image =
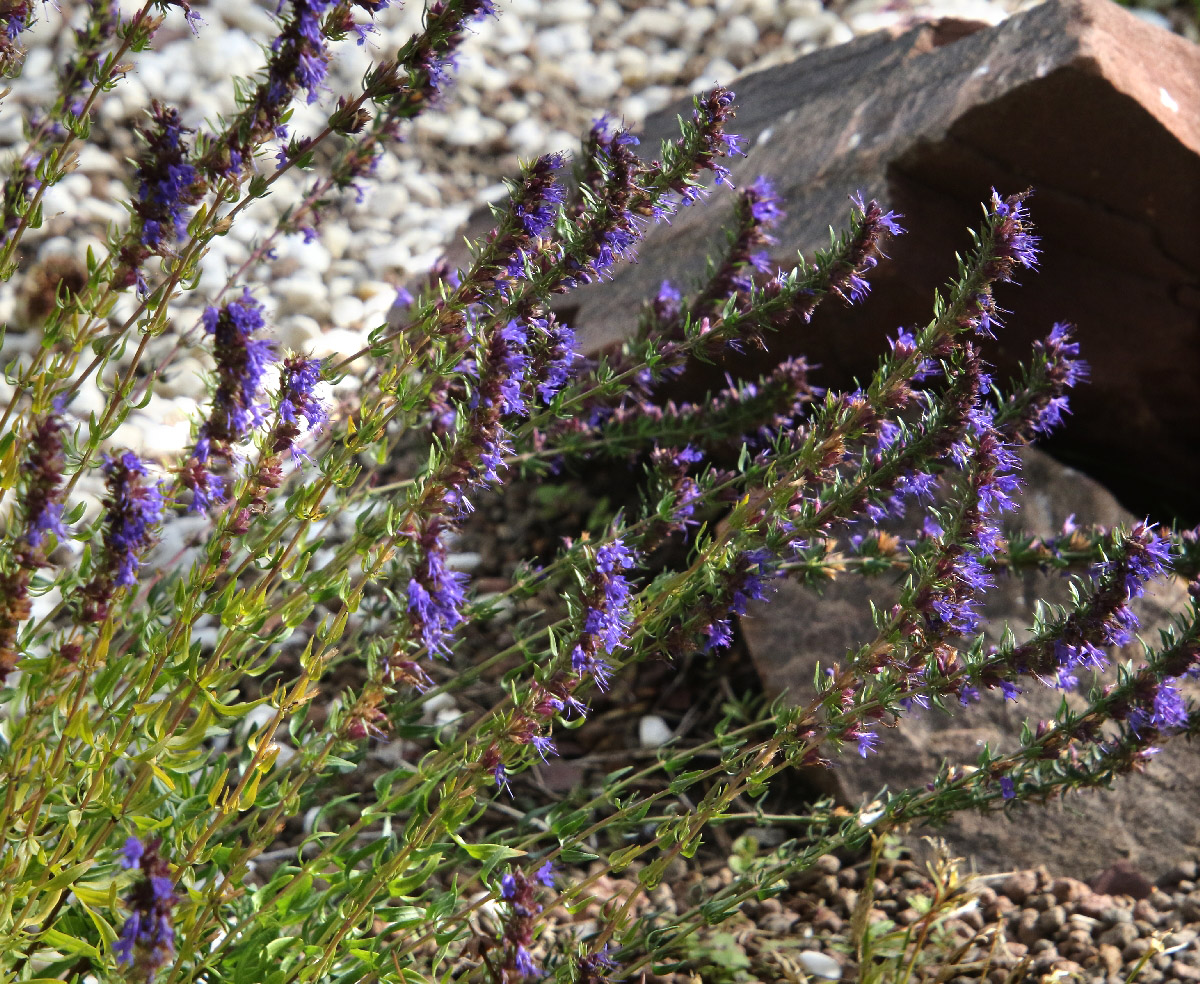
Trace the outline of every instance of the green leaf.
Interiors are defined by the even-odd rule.
[[[282,951],[288,948],[293,941],[300,938],[295,936],[283,936],[267,944],[266,951],[268,958],[273,959]]]
[[[488,873],[500,862],[514,857],[525,856],[527,852],[498,844],[469,844],[455,833],[451,832],[450,836],[471,858],[484,862],[484,874]]]
[[[67,868],[54,877],[44,886],[43,891],[54,891],[71,885],[78,877],[92,867],[95,863],[92,858]]]
[[[118,934],[109,923],[82,900],[79,896],[79,890],[77,886],[75,891],[82,907],[95,926],[104,943],[109,946],[118,939]]]
[[[42,934],[42,941],[51,946],[62,951],[89,957],[96,960],[101,960],[100,950],[86,942],[54,929],[50,928],[45,930]]]

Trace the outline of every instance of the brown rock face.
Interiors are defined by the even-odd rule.
[[[1055,874],[1086,878],[1117,862],[1129,863],[1152,878],[1168,870],[1200,842],[1200,747],[1179,740],[1171,743],[1146,774],[1123,777],[1113,790],[1082,793],[1047,807],[1017,808],[1011,819],[1001,815],[959,815],[939,832],[956,852],[991,870],[1044,864]],[[1029,680],[1015,704],[991,692],[969,708],[953,707],[953,716],[932,710],[904,717],[895,728],[883,730],[878,754],[862,759],[848,751],[828,777],[838,797],[854,805],[871,800],[883,786],[897,790],[930,782],[944,760],[955,766],[973,766],[984,743],[1001,752],[1016,746],[1025,718],[1032,723],[1053,717],[1063,693]],[[811,682],[818,662],[828,667],[875,636],[869,603],[889,607],[898,595],[895,583],[848,576],[829,585],[822,594],[786,581],[770,604],[757,604],[741,622],[742,633],[766,688],[772,697],[785,691],[799,704],[813,697]],[[1023,508],[1010,525],[1043,536],[1052,535],[1071,513],[1081,522],[1111,524],[1133,520],[1101,486],[1031,448],[1023,449],[1025,488]],[[1032,573],[999,581],[984,605],[989,641],[998,642],[1006,625],[1020,640],[1027,639],[1036,600],[1067,603],[1066,583],[1060,576]],[[1187,607],[1183,585],[1166,585],[1135,604],[1145,638],[1156,640],[1156,628]],[[1141,650],[1136,644],[1117,654],[1118,659],[1139,659]],[[1069,702],[1082,707],[1082,698],[1071,694]]]
[[[1200,521],[1200,145],[1200,48],[1135,18],[1107,0],[1052,0],[989,30],[958,23],[921,26],[898,37],[878,33],[742,79],[735,85],[740,109],[731,130],[742,135],[750,153],[732,164],[735,183],[746,184],[762,173],[773,180],[788,211],[774,255],[781,266],[828,243],[828,227],[843,228],[850,212],[846,196],[858,189],[903,213],[909,234],[896,241],[875,274],[873,294],[860,311],[830,305],[769,341],[771,353],[694,369],[683,384],[692,392],[720,384],[726,371],[763,372],[785,355],[802,354],[823,368],[816,382],[839,387],[873,369],[887,333],[929,320],[931,291],[953,275],[953,254],[970,246],[963,229],[978,224],[980,204],[993,186],[1004,193],[1034,187],[1030,207],[1045,247],[1041,270],[997,295],[1014,313],[989,354],[1003,379],[1055,320],[1073,321],[1093,370],[1092,383],[1073,397],[1075,415],[1053,452],[1099,479],[1138,513],[1172,511]],[[564,299],[575,327],[592,351],[632,330],[639,305],[667,278],[682,286],[703,275],[706,252],[720,249],[719,225],[731,215],[726,191],[706,205],[689,208],[647,236],[640,264],[620,269],[613,283],[589,287]],[[679,103],[648,120],[640,150],[654,156],[661,139],[677,134],[675,117],[690,110]]]

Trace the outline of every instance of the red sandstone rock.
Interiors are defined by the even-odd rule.
[[[1175,739],[1144,774],[1123,776],[1113,789],[1080,793],[1042,807],[1017,808],[1012,816],[959,814],[938,831],[954,852],[973,858],[984,871],[1027,866],[1044,861],[1055,874],[1087,879],[1114,862],[1130,861],[1152,877],[1163,873],[1187,855],[1200,837],[1200,790],[1193,778],[1200,773],[1200,747]],[[964,709],[952,702],[953,715],[931,710],[904,716],[895,727],[881,731],[878,752],[865,759],[845,753],[836,768],[821,777],[843,801],[857,805],[873,798],[884,785],[893,791],[926,784],[945,760],[953,766],[972,766],[985,742],[998,753],[1016,746],[1023,721],[1052,718],[1063,694],[1030,680],[1016,704],[986,692],[980,702]],[[815,665],[829,666],[875,636],[869,602],[886,609],[893,603],[898,589],[889,580],[846,577],[833,582],[821,593],[784,581],[771,603],[756,603],[740,623],[744,640],[770,696],[787,692],[792,703],[805,704],[811,697]],[[1051,535],[1072,512],[1081,523],[1096,522],[1110,525],[1132,519],[1102,487],[1030,448],[1022,451],[1026,484],[1021,510],[1010,524],[1038,535]],[[983,606],[989,640],[997,643],[1006,624],[1022,640],[1030,623],[1035,599],[1067,603],[1066,582],[1058,576],[1030,573],[1018,578],[1001,578]],[[1189,600],[1182,584],[1160,585],[1135,603],[1147,639]],[[1031,883],[1024,892],[1006,884],[1002,890],[1019,902],[1038,888]],[[1136,643],[1117,654],[1116,659],[1140,659],[1140,646]],[[1103,887],[1103,891],[1134,894],[1129,888]],[[1078,708],[1083,698],[1074,693],[1068,700]],[[917,830],[910,840],[915,848],[921,845]],[[1200,685],[1186,683],[1192,693],[1200,693]],[[1060,883],[1045,880],[1050,892]]]

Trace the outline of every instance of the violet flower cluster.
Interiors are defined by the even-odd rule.
[[[89,581],[83,589],[83,616],[86,622],[101,621],[108,616],[115,588],[135,586],[144,555],[156,538],[157,528],[163,517],[165,502],[161,479],[151,484],[140,481],[149,474],[145,464],[130,450],[105,457],[102,470],[106,478],[105,514],[103,548]]]
[[[134,209],[140,231],[135,240],[129,236],[121,249],[122,270],[116,282],[122,287],[136,284],[143,292],[147,286],[141,267],[151,255],[173,256],[175,243],[185,232],[191,208],[201,200],[208,187],[190,160],[190,149],[184,138],[189,129],[183,126],[177,109],[156,103],[151,108],[149,124],[140,129],[146,145],[140,157],[136,176],[138,196]]]
[[[601,691],[608,686],[609,666],[602,658],[625,646],[631,623],[630,603],[632,595],[631,586],[624,572],[635,566],[636,556],[619,538],[597,549],[593,568],[588,579],[589,589],[585,597],[581,634],[570,651],[571,668],[579,675],[590,675]]]
[[[499,943],[503,950],[501,966],[493,968],[499,983],[512,984],[540,975],[541,969],[531,954],[537,917],[544,909],[537,899],[537,885],[554,889],[554,875],[552,863],[546,861],[531,879],[519,869],[504,875],[501,880],[500,899],[507,904],[502,937]]]
[[[121,864],[123,868],[137,870],[139,877],[130,888],[125,898],[125,904],[131,910],[112,949],[120,965],[134,967],[149,980],[175,955],[175,932],[173,922],[173,911],[178,899],[174,887],[169,863],[161,856],[161,839],[155,838],[145,842],[131,835],[125,843]]]
[[[260,399],[263,378],[274,357],[275,348],[270,340],[255,336],[265,328],[262,306],[246,288],[239,300],[226,303],[220,309],[210,306],[205,309],[202,320],[205,331],[212,337],[217,380],[211,411],[199,430],[191,458],[180,472],[181,484],[192,492],[191,511],[203,513],[226,499],[228,492],[226,480],[212,471],[214,459],[229,467],[236,459],[236,446],[264,421],[267,405]],[[311,399],[311,389],[316,381],[311,367],[300,380]],[[322,418],[319,409],[302,395],[300,401],[318,421]],[[296,405],[286,396],[280,410],[281,414],[294,413]],[[295,378],[293,373],[288,375],[289,385]]]

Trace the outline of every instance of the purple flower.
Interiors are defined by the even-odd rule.
[[[447,524],[439,517],[435,516],[430,518],[416,539],[416,545],[419,555],[408,585],[407,609],[410,621],[430,654],[448,656],[451,638],[456,627],[464,621],[461,608],[465,599],[464,588],[466,577],[465,573],[448,570],[446,566],[446,549],[443,537]]]
[[[850,198],[856,212],[856,232],[846,246],[844,258],[835,263],[829,272],[829,290],[850,304],[859,303],[871,289],[865,276],[877,265],[880,254],[880,241],[885,233],[897,234],[903,232],[896,221],[900,216],[890,211],[885,213],[875,200],[864,203],[860,193]]]
[[[864,219],[882,231],[886,231],[889,235],[897,236],[905,234],[906,230],[900,226],[898,220],[904,216],[891,210],[884,213],[874,201],[864,204],[862,192],[860,191],[851,196],[851,202]]]
[[[139,192],[133,209],[142,221],[141,243],[151,252],[160,252],[169,237],[173,239],[184,235],[191,207],[203,196],[204,183],[195,167],[188,160],[189,150],[182,136],[191,131],[183,126],[177,109],[154,103],[151,108],[151,125],[143,130],[147,142],[134,178]]]
[[[535,876],[540,883],[546,887],[551,888],[555,888],[554,877],[554,867],[552,862],[547,861],[538,869]]]
[[[649,306],[655,320],[662,325],[669,325],[678,318],[682,310],[682,294],[667,280],[663,280],[659,290],[654,299]]]
[[[1102,641],[1105,645],[1116,646],[1123,646],[1132,641],[1133,633],[1137,628],[1139,623],[1137,617],[1127,605],[1121,605],[1105,620],[1102,629]]]
[[[730,589],[729,612],[745,616],[750,600],[767,600],[768,594],[766,586],[768,579],[772,580],[780,576],[776,561],[767,550],[761,548],[743,552],[737,559],[730,580]]]
[[[211,508],[226,501],[227,497],[227,489],[225,480],[209,471],[202,461],[194,456],[180,469],[180,484],[192,492],[192,500],[188,507],[188,512],[201,513],[208,512]]]
[[[775,225],[787,215],[781,208],[781,202],[770,180],[765,176],[760,176],[742,191],[747,200],[750,213],[756,222],[768,227]]]
[[[1008,800],[1013,800],[1016,796],[1015,784],[1012,778],[1008,776],[1001,776],[999,782],[1003,799]]]
[[[541,156],[530,168],[526,180],[521,189],[523,194],[520,200],[514,202],[513,213],[528,236],[535,239],[544,236],[553,226],[565,197],[565,188],[553,180],[552,173],[562,168],[566,162],[563,154],[550,154]]]
[[[598,685],[604,676],[604,665],[595,659],[595,650],[607,654],[624,647],[632,618],[628,610],[632,589],[622,572],[632,567],[635,561],[633,552],[618,539],[600,547],[595,553],[595,569],[589,579],[590,595],[584,615],[583,625],[584,639],[576,648],[579,657],[572,656],[578,672],[589,671],[596,677]]]
[[[458,572],[448,572],[443,569],[441,560],[431,558],[427,566],[427,575],[431,581],[438,578],[432,593],[421,582],[414,578],[410,579],[408,587],[408,610],[410,617],[418,626],[422,641],[430,653],[449,655],[447,640],[455,626],[463,620],[459,607],[463,599],[462,586],[463,575]]]
[[[533,377],[538,380],[537,391],[543,403],[549,403],[570,377],[572,365],[580,356],[576,349],[575,334],[568,325],[552,317],[544,319],[540,318],[531,319],[530,324],[542,342],[544,353],[537,361],[532,372]]]
[[[878,743],[878,735],[870,731],[862,731],[853,736],[857,741],[858,751],[861,757],[866,758],[868,754],[877,751],[876,746]]]
[[[20,53],[13,44],[19,35],[28,28],[32,20],[33,13],[31,0],[13,0],[0,15],[0,24],[3,24],[4,38],[9,44],[0,43],[0,52],[3,52],[4,61],[14,60],[20,57]]]
[[[932,608],[944,625],[954,634],[969,634],[978,630],[981,618],[975,608],[978,603],[975,599],[949,596],[935,599],[932,603]]]
[[[526,948],[522,945],[518,945],[515,952],[515,965],[518,973],[524,976],[533,976],[539,974],[539,968]]]
[[[725,648],[732,644],[733,638],[731,626],[728,619],[718,618],[709,625],[705,627],[704,631],[708,638],[706,649],[710,650],[720,648]]]
[[[231,448],[263,421],[266,407],[259,399],[262,378],[274,358],[274,345],[270,340],[252,337],[265,327],[262,305],[245,288],[240,300],[229,302],[219,309],[210,306],[203,311],[202,322],[207,333],[213,336],[217,383],[209,418],[201,427],[194,455],[203,465],[212,451],[228,459],[232,456]]]
[[[590,674],[600,691],[607,691],[611,678],[611,668],[606,662],[597,658],[593,653],[584,650],[582,646],[576,645],[573,650],[571,656],[572,669],[581,676]]]
[[[307,359],[295,356],[290,356],[284,360],[281,372],[279,410],[280,418],[290,424],[295,424],[301,416],[305,419],[310,429],[319,428],[329,417],[325,407],[314,394],[315,388],[321,380],[321,361],[317,359]]]
[[[142,555],[154,541],[154,528],[162,519],[164,500],[160,481],[150,486],[137,481],[147,474],[146,468],[133,452],[126,451],[116,455],[104,457],[102,471],[106,477],[104,548],[97,572],[84,592],[85,597],[104,608],[111,593],[111,580],[123,587],[135,586]]]
[[[528,413],[525,387],[531,359],[527,351],[528,333],[520,322],[513,320],[491,333],[484,343],[484,351],[476,371],[474,359],[464,359],[459,371],[476,377],[479,381],[472,389],[467,423],[457,438],[453,458],[440,477],[446,488],[445,501],[456,504],[460,513],[470,511],[470,504],[465,495],[466,488],[499,482],[499,470],[505,466],[504,456],[511,451],[504,418],[508,416],[522,416]]]
[[[138,867],[145,850],[144,846],[138,837],[131,835],[126,841],[122,850],[121,867],[128,869]]]
[[[1028,268],[1036,268],[1039,252],[1039,238],[1032,234],[1029,216],[1024,203],[1027,193],[1012,195],[1002,199],[996,191],[992,188],[992,212],[994,219],[993,232],[995,239],[995,255],[1001,266],[997,279],[1009,280],[1013,264]]]
[[[124,845],[122,867],[139,869],[140,878],[131,886],[125,899],[126,906],[132,910],[123,925],[117,941],[112,944],[112,951],[120,964],[131,967],[137,964],[152,979],[156,971],[174,956],[175,934],[173,924],[173,909],[177,899],[168,863],[159,854],[161,841],[156,839],[144,845],[137,837],[130,837]]]
[[[535,735],[530,738],[530,743],[537,752],[543,761],[546,761],[548,755],[558,755],[558,751],[550,736],[542,735]]]
[[[1132,730],[1139,734],[1148,728],[1161,732],[1168,732],[1187,727],[1189,717],[1186,701],[1172,681],[1162,681],[1157,684],[1150,707],[1136,707],[1130,712],[1128,720]]]
[[[31,548],[40,547],[47,533],[52,533],[61,540],[66,538],[67,532],[62,522],[63,504],[60,500],[63,468],[65,463],[61,434],[63,423],[57,415],[52,414],[41,418],[29,442],[28,456],[21,466],[25,484],[22,504],[27,528],[25,538]]]

